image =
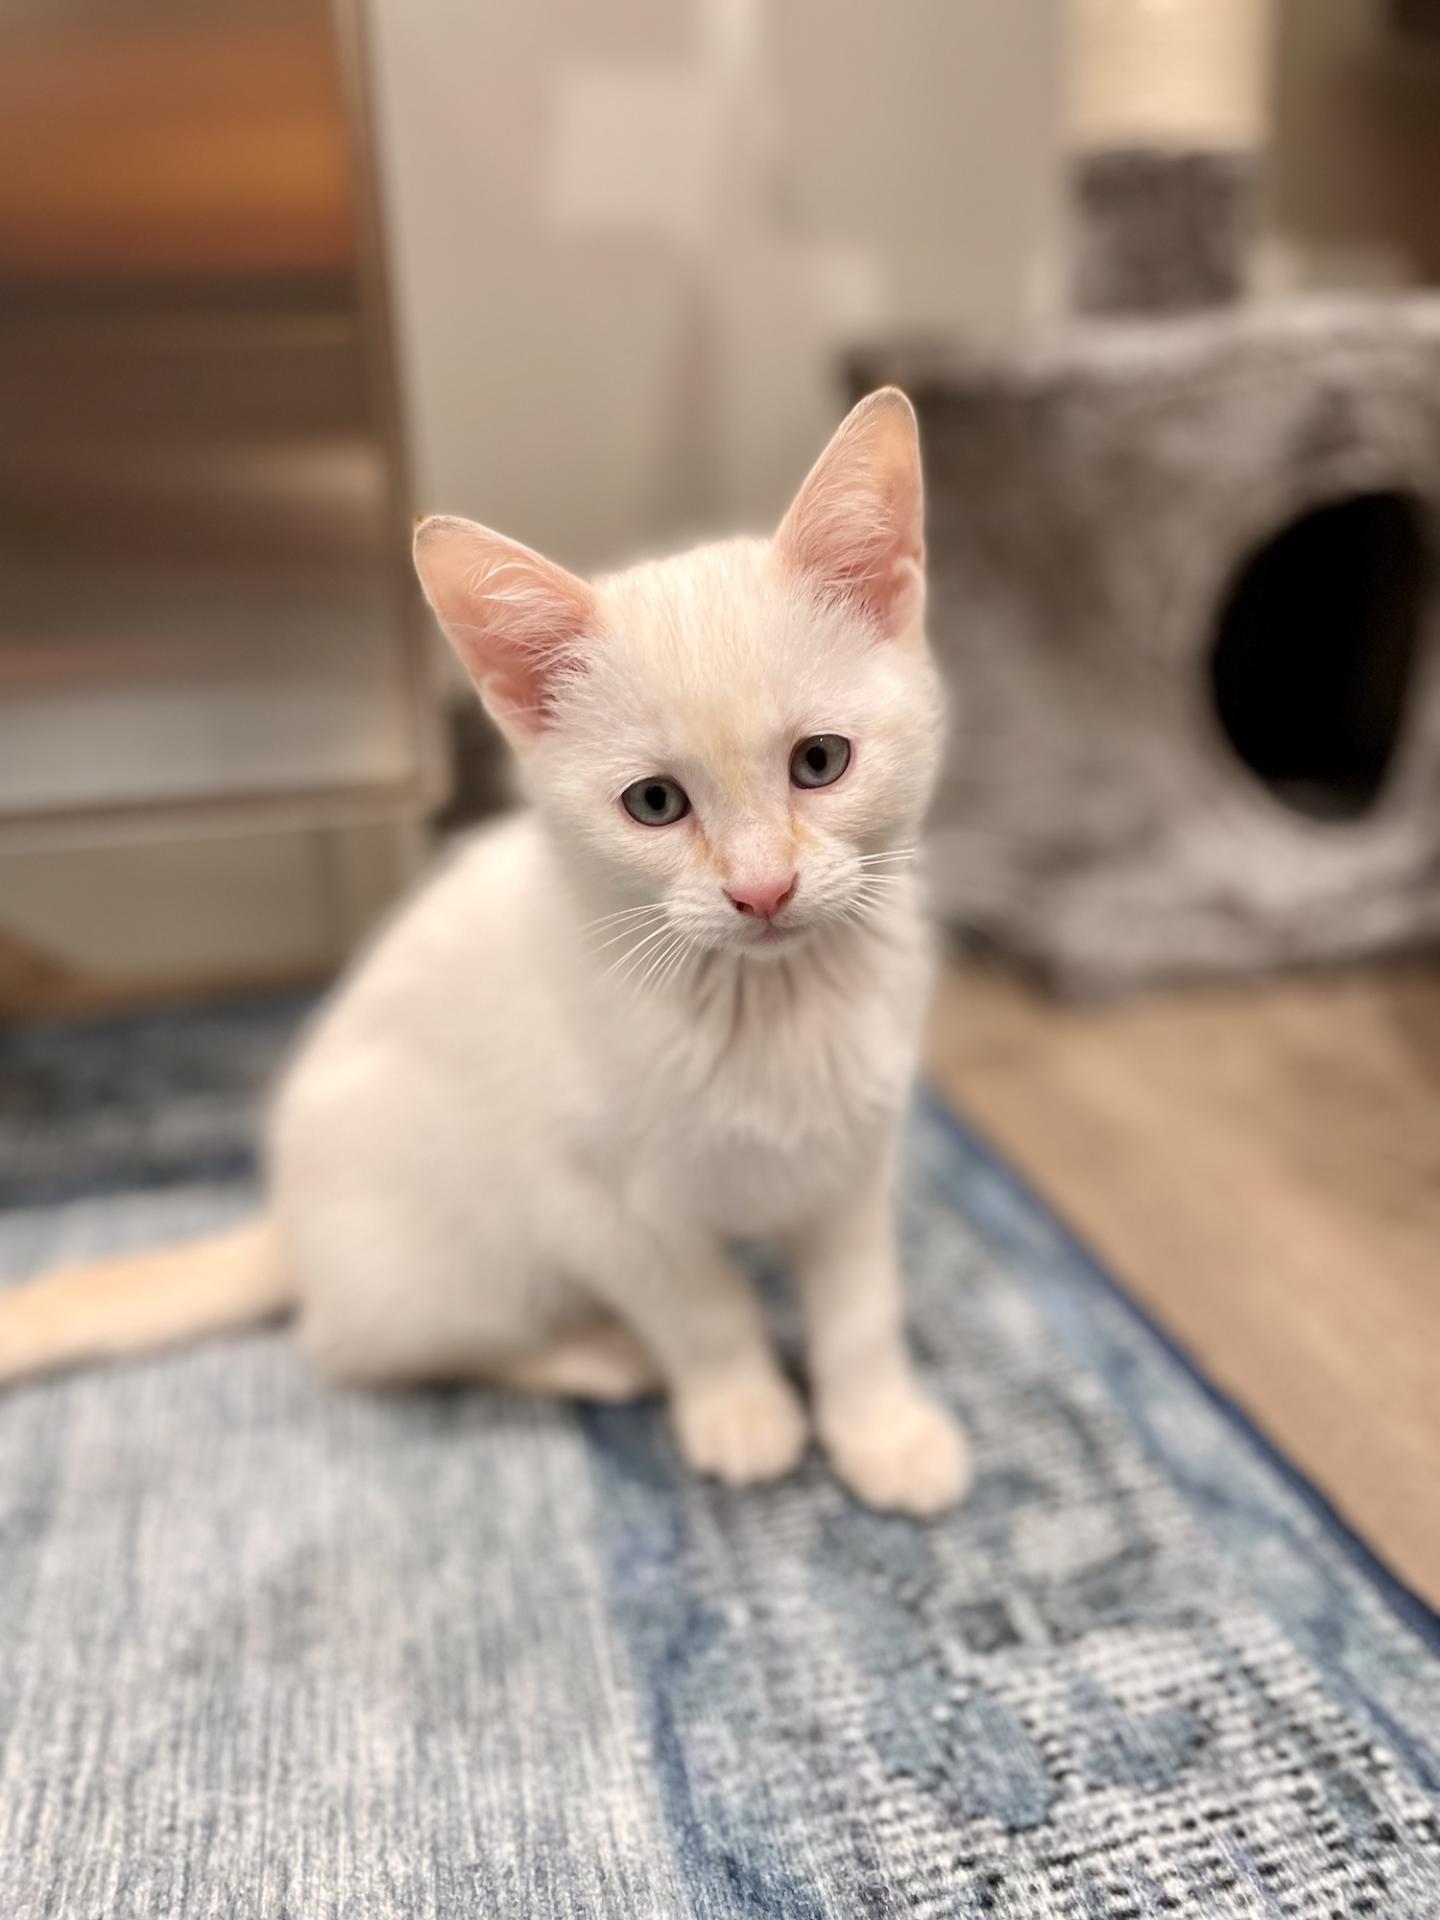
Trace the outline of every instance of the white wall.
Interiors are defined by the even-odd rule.
[[[1043,300],[1057,222],[1058,0],[563,0],[368,0],[381,155],[418,505],[481,517],[583,569],[698,527],[765,521],[778,510],[837,415],[836,348],[881,331],[948,328],[1003,334]]]

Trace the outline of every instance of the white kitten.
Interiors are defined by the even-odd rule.
[[[512,541],[459,519],[429,519],[416,536],[416,565],[437,616],[519,759],[532,809],[480,836],[388,928],[319,1018],[284,1083],[270,1130],[268,1220],[226,1240],[43,1282],[0,1299],[0,1377],[230,1324],[294,1303],[305,1348],[325,1374],[372,1384],[470,1376],[537,1391],[616,1399],[663,1387],[683,1453],[696,1468],[736,1484],[785,1474],[806,1449],[807,1415],[772,1354],[753,1289],[728,1248],[737,1238],[770,1240],[788,1257],[803,1298],[816,1428],[839,1476],[877,1507],[928,1514],[962,1495],[967,1467],[959,1429],[917,1384],[905,1344],[890,1211],[895,1130],[909,1090],[930,974],[929,944],[910,859],[939,759],[942,701],[923,637],[922,495],[914,413],[890,389],[857,406],[825,451],[774,539],[721,543],[586,584]]]

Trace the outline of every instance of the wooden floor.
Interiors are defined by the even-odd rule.
[[[1440,970],[1407,966],[1249,986],[1170,992],[1109,1007],[1056,1005],[1005,976],[955,967],[945,977],[933,1020],[931,1073],[1218,1384],[1242,1406],[1412,1588],[1440,1605]]]

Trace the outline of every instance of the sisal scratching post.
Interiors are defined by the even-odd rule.
[[[1072,282],[1075,307],[1082,313],[1173,312],[1238,298],[1244,286],[1263,143],[1268,19],[1266,0],[1072,0],[1068,20],[1065,106],[1072,208]]]

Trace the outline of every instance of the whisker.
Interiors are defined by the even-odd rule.
[[[841,922],[858,928],[867,928],[876,924],[876,914],[873,906],[857,902],[852,902],[843,909],[838,917]]]
[[[670,941],[650,956],[635,982],[636,992],[643,991],[656,977],[676,951],[684,943],[685,935],[677,930]]]
[[[661,987],[669,987],[671,979],[676,979],[695,955],[695,941],[686,935],[680,951],[666,966],[655,984],[658,992]]]
[[[693,957],[697,944],[692,936],[686,935],[678,955],[667,967],[656,984],[657,990],[676,976],[688,960]]]
[[[645,931],[649,923],[645,921],[628,924],[612,934],[611,937],[599,943],[594,949],[597,954],[635,934]],[[657,908],[657,913],[663,914]]]
[[[661,904],[661,902],[638,903],[618,908],[602,915],[587,924],[592,926],[605,923],[612,920],[648,910]]]
[[[608,971],[623,980],[631,969],[628,963],[639,960],[659,942],[664,940],[671,931],[669,923],[665,922],[659,926],[646,929],[612,964]]]
[[[589,922],[583,924],[579,930],[582,934],[601,929],[619,922],[663,910],[663,903],[656,902],[644,905],[624,908],[601,916]]]
[[[606,971],[605,977],[617,976],[618,981],[623,981],[633,969],[643,953],[670,930],[670,924],[667,920],[659,926],[644,932],[635,943],[617,958]]]

